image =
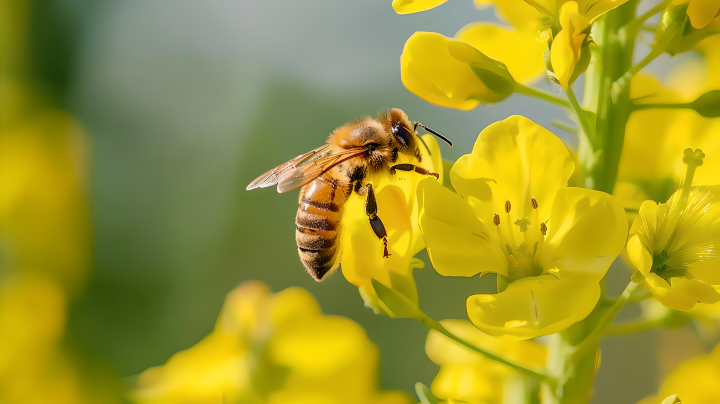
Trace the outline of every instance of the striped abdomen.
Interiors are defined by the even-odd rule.
[[[342,215],[344,204],[347,198],[349,189],[339,181],[326,174],[317,178],[303,187],[300,193],[299,206],[296,218],[296,240],[300,258],[307,271],[318,281],[322,280],[327,274],[335,270],[339,264],[339,246]]]

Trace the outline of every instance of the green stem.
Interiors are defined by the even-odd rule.
[[[519,94],[535,98],[566,108],[570,107],[568,101],[560,97],[556,96],[549,92],[526,86],[522,84],[515,82],[515,92]]]
[[[573,356],[578,357],[582,357],[586,352],[590,348],[597,345],[604,334],[607,328],[623,306],[627,303],[634,291],[639,287],[639,283],[630,282],[621,295],[616,301],[614,305],[605,314],[594,328],[580,344],[578,344]]]
[[[673,109],[692,108],[692,103],[680,103],[676,104],[634,104],[633,111],[636,111],[648,109]]]
[[[657,14],[661,12],[667,7],[671,0],[664,0],[643,14],[639,16],[634,20],[627,24],[621,29],[628,33],[633,34],[633,39],[637,32],[637,31],[644,28],[643,25],[648,19]]]
[[[551,124],[555,126],[560,129],[567,131],[574,134],[578,134],[579,133],[579,129],[571,124],[562,121],[558,119],[551,119]]]
[[[632,77],[645,67],[651,62],[658,57],[664,53],[664,49],[662,50],[654,48],[650,53],[643,58],[640,62],[633,66],[629,69],[625,76]]]
[[[420,320],[420,321],[430,329],[441,333],[450,339],[467,348],[482,355],[491,360],[507,365],[521,374],[528,376],[547,382],[553,382],[554,378],[551,376],[540,371],[536,371],[522,366],[487,351],[466,341],[447,330],[438,322],[426,316]]]
[[[572,109],[581,125],[583,134],[587,139],[590,145],[595,149],[598,147],[596,138],[595,140],[595,135],[588,121],[584,110],[580,106],[574,93],[571,86],[568,86],[566,93]]]

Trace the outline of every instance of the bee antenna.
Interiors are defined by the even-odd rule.
[[[453,142],[444,136],[432,129],[418,122],[415,123],[415,129],[418,125],[424,129],[428,132],[443,140],[444,141],[451,147],[453,146]]]

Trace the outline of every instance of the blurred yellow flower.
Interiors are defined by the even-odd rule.
[[[81,368],[77,367],[76,359],[62,348],[68,305],[84,284],[88,267],[90,243],[89,199],[86,187],[86,155],[84,134],[75,120],[63,112],[25,104],[33,96],[22,83],[2,82],[3,100],[0,110],[0,255],[0,380],[0,402],[18,404],[50,403],[73,404],[88,402],[110,402],[109,392],[102,388],[93,388],[91,394],[82,382]]]
[[[399,392],[378,392],[376,370],[378,362],[377,349],[369,340],[360,326],[346,318],[323,315],[313,297],[302,288],[290,288],[273,295],[261,282],[246,282],[229,294],[213,332],[195,346],[172,357],[165,365],[146,370],[137,378],[138,386],[132,393],[132,399],[139,403],[223,403],[230,402],[278,404],[293,403],[343,404],[348,403],[409,403],[409,397]]]
[[[595,306],[600,295],[599,282],[622,249],[627,237],[627,222],[622,207],[609,194],[580,188],[565,188],[575,167],[566,146],[555,135],[524,117],[513,116],[489,126],[480,133],[472,153],[461,157],[450,170],[450,178],[457,194],[434,182],[425,180],[417,187],[420,210],[420,226],[430,258],[437,272],[445,276],[470,276],[491,272],[498,273],[499,294],[470,296],[467,301],[468,315],[475,326],[491,335],[527,339],[558,332],[585,318]]]
[[[508,397],[514,394],[521,398],[523,393],[523,378],[514,370],[505,365],[488,359],[483,356],[460,345],[436,331],[430,331],[426,343],[426,352],[429,358],[441,368],[432,383],[431,388],[433,395],[448,403],[501,404],[513,400]],[[547,348],[533,341],[514,341],[506,339],[491,337],[480,331],[467,321],[457,320],[443,320],[440,324],[455,335],[494,354],[500,355],[524,367],[532,369],[544,369],[547,359]]]
[[[682,404],[720,404],[720,398],[720,362],[720,344],[713,349],[712,354],[696,357],[683,363],[664,380],[657,396],[647,397],[637,404],[659,404],[672,395],[677,395]]]
[[[699,150],[686,149],[684,161],[688,166],[688,171],[681,189],[674,194],[667,203],[656,204],[652,201],[646,201],[641,205],[639,215],[631,229],[627,249],[630,260],[639,272],[635,279],[647,285],[654,296],[664,305],[675,310],[688,310],[694,307],[696,303],[717,303],[720,299],[720,274],[717,270],[720,260],[716,252],[717,244],[720,240],[720,195],[717,188],[692,187],[695,168],[703,164],[704,154]]]
[[[371,284],[371,278],[399,292],[417,305],[418,298],[412,269],[424,267],[422,261],[412,258],[425,247],[417,221],[418,212],[417,201],[415,197],[417,185],[425,177],[416,173],[399,171],[394,175],[382,174],[372,181],[378,205],[378,214],[382,219],[388,234],[388,249],[391,256],[383,259],[383,247],[368,226],[364,197],[354,194],[349,197],[344,211],[341,266],[343,274],[348,281],[358,287],[366,305],[381,313],[391,314],[379,301]],[[440,149],[434,137],[429,134],[422,138],[428,150],[421,145],[421,167],[440,175],[440,179],[432,181],[442,182],[444,177]],[[411,162],[401,155],[398,159],[398,164]]]
[[[514,90],[514,81],[504,64],[490,58],[474,47],[463,41],[446,37],[437,33],[417,32],[407,40],[401,58],[401,80],[409,91],[431,103],[441,106],[465,110],[474,109],[479,103],[493,103],[501,101],[511,95]]]
[[[705,28],[712,20],[720,15],[720,0],[674,0],[673,4],[677,5],[679,4],[688,3],[687,14],[693,28],[700,29]]]
[[[720,143],[715,139],[720,127],[720,118],[704,118],[694,111],[686,108],[650,108],[633,112],[627,124],[615,193],[624,200],[628,208],[637,210],[644,200],[665,201],[675,190],[677,181],[681,179],[686,167],[683,163],[681,151],[687,148],[700,149],[709,155],[720,155]],[[694,60],[671,74],[662,86],[657,79],[643,75],[636,75],[631,82],[631,97],[638,104],[671,104],[691,102],[708,91],[720,89],[720,78],[713,72],[720,70],[720,34],[701,41],[696,48],[703,57]],[[720,159],[708,159],[700,172],[696,173],[695,180],[703,184],[720,184]]]
[[[407,14],[425,11],[438,6],[446,2],[448,0],[393,0],[392,5],[393,9],[399,14]]]

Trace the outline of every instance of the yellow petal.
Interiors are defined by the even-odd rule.
[[[510,200],[513,218],[534,217],[531,198],[535,197],[539,205],[538,212],[540,221],[546,221],[550,215],[550,211],[558,189],[565,187],[574,169],[572,157],[563,142],[555,135],[541,126],[522,116],[512,116],[504,120],[493,123],[481,132],[474,146],[471,154],[460,157],[450,171],[450,178],[454,187],[468,202],[475,211],[475,215],[489,227],[494,227],[492,220],[494,214],[503,214],[505,202]],[[539,223],[533,223],[533,227],[539,229]]]
[[[382,220],[388,234],[387,241],[390,257],[384,258],[384,246],[382,241],[377,238],[368,224],[368,219],[365,213],[365,198],[355,194],[349,197],[344,209],[343,223],[341,268],[344,276],[351,283],[357,286],[368,285],[373,277],[390,288],[394,277],[412,277],[408,271],[411,258],[410,252],[413,239],[413,226],[410,209],[407,205],[406,196],[399,186],[393,185],[385,185],[375,194],[378,205],[378,215]],[[416,292],[412,291],[414,296],[407,296],[417,302]]]
[[[589,20],[578,13],[578,4],[572,0],[563,5],[560,11],[560,19],[562,30],[554,37],[551,47],[551,61],[554,73],[560,85],[567,90],[569,83],[581,54],[581,47],[587,35],[583,32],[589,27]]]
[[[487,362],[482,364],[455,363],[442,366],[431,384],[431,391],[433,395],[447,403],[502,403],[505,392],[505,381],[513,373],[507,368],[497,363]]]
[[[420,12],[428,10],[438,6],[446,2],[448,0],[393,0],[392,5],[393,9],[399,14],[407,14]]]
[[[518,29],[538,32],[542,24],[541,20],[544,16],[523,0],[475,0],[476,8],[483,9],[494,3],[497,9],[496,14],[499,20],[506,21]]]
[[[649,274],[652,266],[652,256],[644,246],[637,235],[633,235],[628,242],[627,247],[628,255],[632,263],[638,271],[645,275]]]
[[[493,295],[478,295],[470,296],[467,301],[468,315],[473,324],[481,330],[493,336],[504,336],[515,339],[529,339],[558,332],[583,319],[593,310],[600,296],[600,288],[598,282],[590,282],[558,279],[550,274],[537,277],[530,277],[521,279],[510,284],[504,292]]]
[[[473,23],[464,27],[456,34],[455,38],[468,43],[486,55],[505,64],[509,72],[516,81],[526,83],[532,82],[540,78],[545,72],[544,59],[543,54],[547,47],[545,43],[539,40],[539,30],[534,30],[505,28],[494,24],[482,23]]]
[[[600,16],[617,7],[627,2],[629,0],[577,0],[578,8],[583,12],[584,16],[591,21],[593,21]]]
[[[701,29],[705,27],[717,16],[720,9],[720,0],[691,0],[688,6],[687,14],[693,27],[697,29]]]
[[[627,221],[624,210],[617,200],[610,195],[602,192],[579,188],[563,188],[558,191],[551,212],[545,244],[540,260],[542,266],[545,271],[553,269],[555,274],[562,279],[580,276],[599,281],[605,274],[612,263],[622,250],[627,239],[628,230]]]
[[[429,257],[436,271],[443,276],[473,276],[481,272],[495,272],[507,276],[508,262],[495,239],[481,221],[477,219],[463,198],[444,187],[436,181],[429,179],[420,182],[418,189],[418,199],[420,207],[420,215],[419,219]]]
[[[384,246],[371,229],[365,211],[365,197],[353,193],[348,199],[344,208],[343,220],[341,268],[346,279],[358,287],[366,304],[378,312],[384,311],[378,304],[376,295],[370,283],[374,279],[400,292],[413,302],[417,302],[417,291],[412,273],[413,269],[423,267],[413,260],[413,256],[424,248],[424,244],[418,222],[418,204],[416,196],[417,184],[427,177],[413,172],[398,171],[397,174],[380,173],[365,181],[373,184],[378,205],[378,215],[382,220],[388,234],[387,243],[390,257],[384,258]],[[440,176],[439,180],[429,177],[432,181],[442,182],[444,176],[439,146],[433,135],[424,135],[423,139],[424,143],[419,145],[422,161],[412,160],[403,155],[398,156],[397,164],[412,163]]]
[[[700,404],[717,402],[717,398],[720,397],[720,384],[716,382],[720,379],[720,349],[717,345],[710,355],[703,355],[686,361],[679,365],[664,381],[660,390],[659,398],[665,397],[671,394],[677,394],[682,399],[682,403],[691,404]],[[658,399],[654,404],[659,403]]]
[[[347,318],[331,316],[318,316],[301,322],[297,322],[280,330],[274,337],[269,346],[269,352],[274,362],[288,367],[293,371],[316,378],[321,378],[332,374],[352,363],[372,348],[367,337],[361,327]],[[333,338],[322,338],[329,335]]]
[[[479,103],[492,103],[501,101],[513,93],[514,81],[503,64],[488,57],[478,50],[465,42],[445,37],[439,34],[426,32],[416,32],[406,42],[401,59],[401,76],[403,83],[408,90],[427,101],[437,105],[464,110],[474,109]]]
[[[654,273],[650,273],[644,277],[654,297],[664,305],[672,309],[684,311],[692,309],[697,302],[706,303],[715,303],[720,301],[720,293],[710,285],[696,279],[670,278],[669,283],[658,276]]]
[[[452,333],[475,346],[480,347],[489,352],[500,355],[513,362],[525,367],[540,369],[546,365],[548,352],[546,347],[533,341],[519,341],[510,339],[493,337],[479,330],[469,322],[464,320],[442,320],[441,325]],[[429,331],[425,347],[426,353],[433,362],[438,365],[453,363],[471,363],[486,364],[491,362],[489,359],[453,341],[436,331]]]

